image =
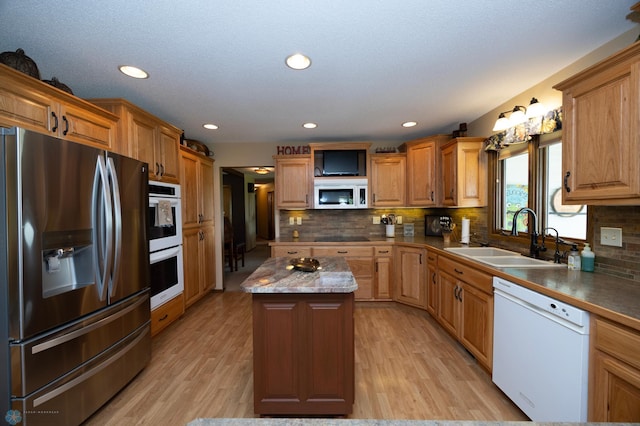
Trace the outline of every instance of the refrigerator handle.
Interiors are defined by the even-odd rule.
[[[94,176],[92,202],[92,217],[93,263],[96,276],[96,283],[99,299],[104,302],[106,295],[108,274],[110,269],[110,254],[112,250],[112,244],[111,239],[107,236],[111,234],[112,223],[111,210],[111,200],[109,196],[109,190],[104,161],[102,156],[98,156]]]
[[[111,273],[111,279],[109,283],[109,294],[113,295],[117,289],[122,253],[122,211],[119,185],[114,162],[112,158],[108,156],[107,161],[107,171],[110,181],[113,200],[113,215],[115,222],[115,245],[113,255],[113,265]]]

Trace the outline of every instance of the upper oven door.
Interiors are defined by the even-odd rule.
[[[148,231],[150,252],[152,252],[166,248],[176,246],[182,244],[182,232],[181,202],[180,198],[168,198],[149,196],[148,219]],[[158,209],[159,201],[170,201],[171,207],[172,225],[166,225],[163,221],[159,221]]]

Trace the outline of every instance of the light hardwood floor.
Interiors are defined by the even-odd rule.
[[[528,419],[492,383],[489,375],[479,367],[468,353],[444,332],[426,312],[393,303],[370,303],[356,303],[355,319],[356,395],[353,414],[348,418],[361,419],[413,419],[515,421]],[[217,417],[235,418],[256,417],[253,411],[251,296],[240,291],[209,294],[187,311],[184,317],[154,338],[152,361],[132,382],[85,423],[91,425],[147,424],[152,425],[183,425],[196,418]]]

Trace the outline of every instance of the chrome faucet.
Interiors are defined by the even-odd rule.
[[[530,232],[531,240],[530,244],[529,251],[530,256],[534,258],[538,258],[541,251],[546,251],[546,247],[538,244],[538,219],[536,213],[531,209],[526,207],[518,210],[514,213],[511,235],[516,236],[518,235],[517,226],[517,221],[518,215],[522,212],[528,212],[533,218],[533,226],[528,226]]]

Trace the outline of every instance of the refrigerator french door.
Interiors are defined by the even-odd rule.
[[[17,128],[2,129],[3,183],[5,194],[2,225],[6,233],[4,282],[1,294],[8,306],[9,347],[11,408],[22,418],[22,424],[79,424],[111,397],[146,365],[150,357],[149,260],[146,217],[148,205],[148,171],[145,163],[97,149]]]

